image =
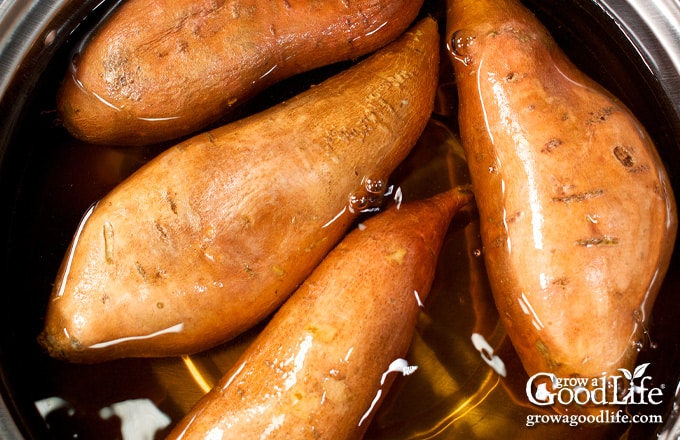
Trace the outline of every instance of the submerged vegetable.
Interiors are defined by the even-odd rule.
[[[79,227],[56,280],[49,304],[41,342],[54,357],[79,362],[93,362],[128,356],[166,356],[196,352],[228,340],[267,316],[288,297],[342,236],[358,212],[382,195],[389,175],[411,150],[430,118],[437,81],[439,39],[436,21],[427,17],[398,40],[352,68],[294,98],[267,111],[195,137],[172,148],[147,164],[105,196],[90,212]]]
[[[255,439],[360,439],[367,428],[374,413],[396,375],[409,373],[416,369],[403,359],[411,342],[422,302],[426,300],[434,277],[438,255],[452,216],[473,198],[468,190],[455,188],[429,199],[396,205],[366,221],[338,244],[275,315],[259,336],[224,377],[175,428],[168,438]]]
[[[654,300],[668,266],[676,235],[676,206],[666,172],[646,131],[621,102],[576,68],[561,51],[537,18],[515,0],[450,0],[448,10],[447,39],[458,85],[460,130],[480,214],[484,256],[497,308],[509,335],[529,376],[541,372],[554,374],[557,378],[621,376],[620,368],[632,371],[640,345],[645,343],[645,330]],[[583,411],[603,409],[583,395],[578,398],[584,405],[557,408],[563,411]],[[548,393],[557,391],[548,380],[543,391]]]
[[[159,1],[127,0],[123,1],[84,44],[81,52],[76,55],[58,94],[58,108],[65,127],[76,137],[92,143],[124,145],[139,145],[168,140],[193,133],[214,122],[266,87],[298,73],[367,54],[396,39],[415,20],[423,0],[360,0],[356,1],[328,0],[322,2],[307,0],[267,1],[240,0],[225,2],[198,0],[165,0]]]

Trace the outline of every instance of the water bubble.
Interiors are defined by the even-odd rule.
[[[633,345],[634,345],[634,347],[637,352],[641,352],[643,348],[643,343],[640,341],[635,341]]]
[[[467,66],[472,62],[472,59],[469,52],[470,47],[473,45],[476,35],[469,31],[461,29],[456,31],[453,33],[449,42],[449,50],[454,59],[462,63]]]
[[[44,45],[47,46],[51,46],[54,42],[56,38],[57,34],[57,31],[53,29],[46,33],[45,37],[44,38]]]
[[[80,64],[81,56],[80,52],[74,52],[71,56],[71,60],[70,65],[69,67],[71,72],[74,73],[78,70],[79,64]]]
[[[364,184],[366,191],[371,194],[380,194],[380,195],[384,194],[385,188],[385,183],[382,179],[377,179],[365,178]]]
[[[351,212],[363,212],[376,211],[383,202],[385,197],[386,191],[391,189],[386,187],[385,181],[381,179],[376,179],[365,177],[362,180],[361,188],[349,195],[349,208]]]
[[[350,195],[349,202],[350,209],[357,211],[362,211],[369,207],[368,197],[364,193],[358,192],[359,193],[354,193]]]
[[[636,324],[639,324],[642,328],[642,335],[641,340],[635,341],[633,343],[635,349],[639,352],[643,350],[652,349],[656,349],[658,345],[652,338],[648,328],[646,326],[644,316],[644,312],[638,309],[633,312],[633,318]]]
[[[633,313],[633,317],[636,323],[642,323],[642,312],[641,314],[640,310],[634,310]]]

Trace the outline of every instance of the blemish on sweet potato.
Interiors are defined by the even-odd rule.
[[[598,124],[606,121],[611,115],[614,111],[614,107],[608,106],[610,107],[605,107],[589,113],[590,117],[588,120],[588,124]]]
[[[617,245],[620,243],[620,239],[618,237],[614,237],[605,235],[604,236],[590,237],[591,238],[579,239],[573,243],[577,246],[582,246],[586,247],[597,246],[608,246]]]
[[[78,339],[74,337],[71,337],[70,340],[70,344],[73,349],[77,351],[83,350],[82,349],[82,345]]]
[[[166,198],[166,199],[170,206],[172,212],[177,215],[178,213],[177,209],[177,205],[173,195],[172,195],[170,191],[168,191]]]
[[[557,138],[552,138],[544,144],[543,149],[542,147],[541,152],[545,152],[549,153],[553,151],[559,147],[563,143],[561,139]]]
[[[542,340],[538,339],[536,342],[536,347],[537,351],[542,357],[545,361],[549,368],[554,369],[559,365],[551,356],[550,350],[546,344]]]
[[[255,276],[255,272],[251,266],[247,263],[243,263],[242,267],[243,267],[244,272],[250,276],[250,277],[254,277]]]
[[[596,189],[587,191],[563,196],[558,196],[552,197],[552,201],[557,202],[569,203],[574,202],[581,202],[599,197],[604,194],[604,189]]]
[[[107,263],[112,263],[114,259],[114,231],[113,227],[112,222],[106,221],[103,227],[103,231],[105,246],[105,259]]]
[[[147,275],[145,270],[142,265],[139,261],[136,261],[135,264],[135,268],[136,270],[142,278],[145,283],[147,280]]]
[[[274,274],[280,277],[285,275],[285,271],[281,266],[277,265],[273,265],[272,268],[272,272],[273,270]]]
[[[162,241],[166,242],[170,239],[169,238],[168,234],[165,229],[160,223],[157,219],[154,223],[154,225],[156,229],[159,233],[162,240]]]
[[[614,155],[619,162],[625,167],[631,167],[636,163],[630,151],[625,147],[620,145],[616,145],[613,150]]]
[[[515,72],[508,72],[510,73],[506,74],[504,78],[507,83],[511,83],[516,82],[522,79],[522,75],[519,74]]]
[[[565,276],[554,279],[552,282],[553,285],[558,286],[563,288],[569,284],[569,278]]]
[[[507,239],[507,237],[499,237],[494,240],[493,239],[492,246],[495,248],[502,248]]]
[[[387,260],[392,261],[398,264],[402,264],[404,260],[407,250],[404,248],[400,247],[393,252],[391,254],[387,255]]]
[[[651,167],[647,164],[641,164],[641,165],[629,168],[629,173],[634,174],[644,173],[649,171]]]
[[[507,223],[514,223],[520,219],[524,214],[524,212],[522,211],[518,211],[507,218]]]

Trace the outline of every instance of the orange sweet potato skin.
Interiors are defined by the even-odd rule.
[[[439,38],[436,21],[426,18],[396,41],[354,67],[272,109],[193,138],[166,151],[128,178],[100,201],[78,231],[63,263],[50,299],[41,342],[53,356],[75,362],[95,362],[129,356],[165,356],[197,352],[229,339],[263,319],[284,301],[347,230],[356,212],[347,207],[351,194],[366,195],[364,178],[384,182],[412,148],[430,117],[437,82]]]
[[[246,0],[209,1],[205,0],[125,0],[86,43],[75,59],[58,94],[58,108],[65,127],[76,137],[89,142],[120,145],[141,145],[168,140],[192,133],[215,121],[236,106],[271,84],[304,71],[367,54],[383,46],[401,34],[415,18],[423,0],[362,0],[349,2],[341,0],[322,1],[292,0],[278,2]]]
[[[670,183],[653,144],[644,129],[624,105],[580,71],[565,56],[539,21],[518,2],[497,0],[457,0],[449,3],[447,39],[456,74],[460,103],[459,123],[480,215],[483,250],[495,300],[505,327],[529,375],[539,372],[553,373],[559,377],[597,377],[620,374],[618,368],[633,368],[639,344],[645,341],[644,329],[661,282],[669,264],[677,229],[676,207]]]
[[[469,191],[455,188],[429,199],[396,205],[368,220],[339,243],[275,315],[267,326],[234,366],[174,429],[168,438],[186,439],[211,438],[234,439],[260,438],[279,439],[360,439],[370,422],[372,402],[377,395],[384,397],[396,372],[381,387],[381,377],[392,362],[405,356],[412,338],[420,308],[419,301],[425,301],[432,283],[439,251],[453,213],[472,199]]]

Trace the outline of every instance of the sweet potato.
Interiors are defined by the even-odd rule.
[[[395,375],[383,375],[394,361],[406,355],[414,332],[421,301],[425,301],[433,280],[438,255],[452,215],[471,199],[471,192],[455,188],[431,198],[397,205],[369,219],[338,244],[275,315],[259,336],[221,380],[174,429],[169,438],[187,439],[202,438],[241,439],[261,438],[279,439],[359,439],[363,434],[377,405],[373,400],[383,397]]]
[[[640,344],[645,342],[645,330],[653,303],[670,260],[677,229],[676,206],[666,171],[648,134],[626,106],[577,68],[560,49],[537,18],[516,0],[451,0],[448,9],[447,39],[455,71],[459,97],[459,125],[480,216],[483,252],[497,308],[513,344],[529,376],[539,372],[553,373],[557,378],[621,376],[620,368],[633,369]],[[584,405],[572,407],[568,393],[563,393],[559,411],[587,411],[593,402],[584,392],[578,398]],[[545,390],[555,392],[550,382]],[[542,403],[550,403],[546,394]]]
[[[288,101],[256,115],[197,136],[166,151],[130,176],[99,202],[80,225],[60,270],[49,302],[42,342],[53,356],[73,361],[92,362],[127,356],[163,356],[197,352],[229,339],[266,317],[286,299],[341,237],[366,203],[379,196],[391,172],[405,158],[426,125],[433,107],[437,79],[439,38],[436,21],[427,17],[397,40],[369,58]]]
[[[382,0],[332,1],[290,0],[277,2],[246,0],[215,1],[199,0],[165,0],[161,1],[125,0],[83,45],[82,51],[76,56],[58,94],[58,108],[65,127],[76,137],[92,143],[135,145],[154,143],[193,133],[212,123],[258,92],[278,81],[315,68],[367,54],[396,39],[417,16],[423,0],[400,0],[388,2]]]

